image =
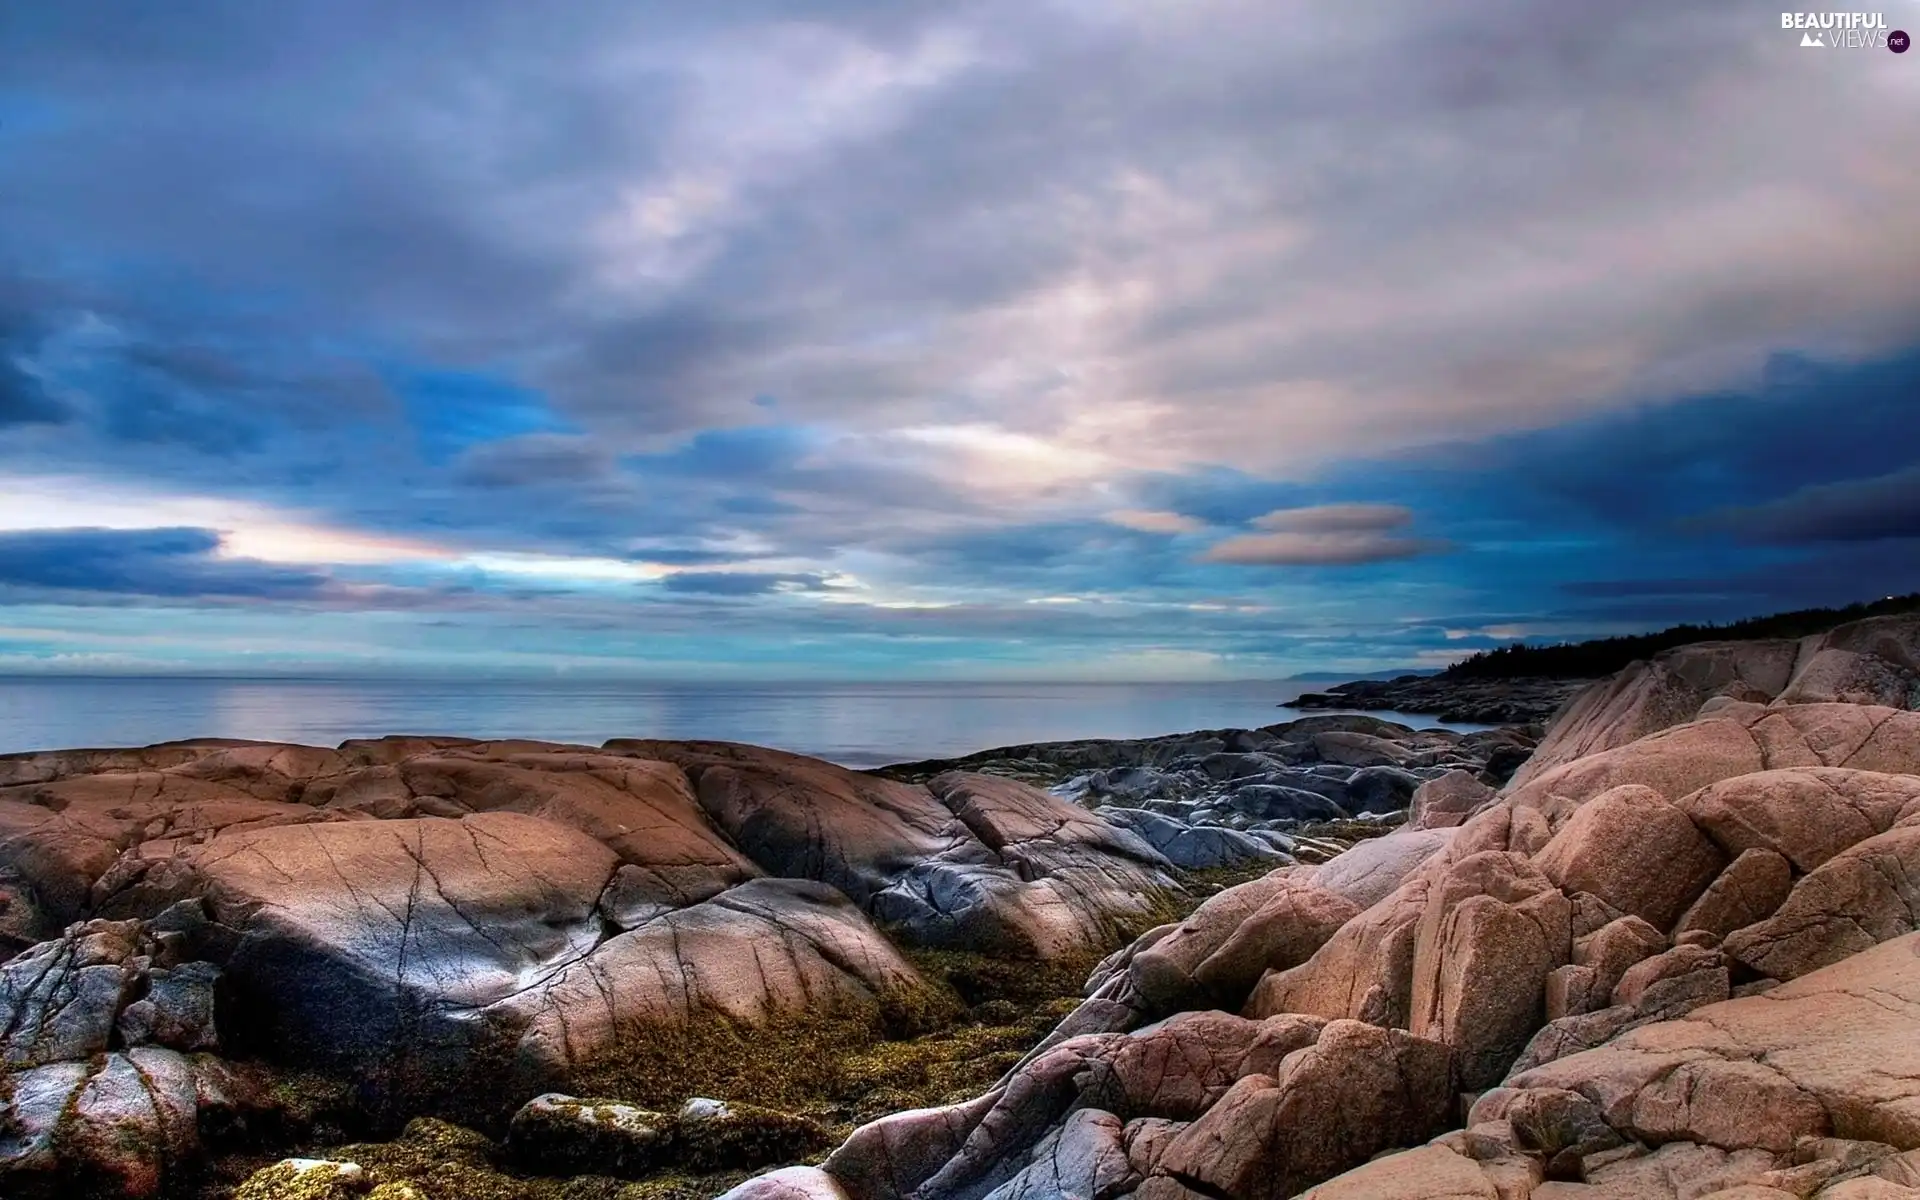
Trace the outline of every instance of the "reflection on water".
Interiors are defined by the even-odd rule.
[[[14,678],[0,678],[0,752],[83,746],[129,746],[190,737],[222,737],[332,745],[346,739],[400,733],[529,738],[597,744],[614,737],[703,738],[745,742],[800,751],[856,766],[961,754],[993,746],[1068,738],[1137,737],[1199,729],[1261,726],[1305,715],[1275,704],[1302,689],[1289,683],[1139,684],[810,683],[721,685],[502,680],[246,680],[167,678]],[[1419,727],[1440,724],[1428,717],[1399,717]]]

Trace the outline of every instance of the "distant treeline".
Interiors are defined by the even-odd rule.
[[[1442,678],[1469,679],[1537,677],[1596,678],[1612,674],[1633,662],[1674,647],[1701,641],[1800,637],[1821,633],[1845,623],[1864,618],[1920,610],[1920,592],[1841,608],[1816,608],[1753,618],[1726,624],[1683,624],[1650,634],[1606,638],[1581,642],[1531,646],[1521,643],[1476,653],[1442,671]]]

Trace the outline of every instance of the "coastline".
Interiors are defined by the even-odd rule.
[[[1572,698],[1595,681],[1587,678],[1525,677],[1499,679],[1458,679],[1440,675],[1408,675],[1389,680],[1361,679],[1337,685],[1323,692],[1305,693],[1287,702],[1286,706],[1306,710],[1338,709],[1432,714],[1447,722],[1480,723],[1495,725],[1534,725],[1548,723]]]

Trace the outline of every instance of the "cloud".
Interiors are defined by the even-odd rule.
[[[1699,519],[1702,527],[1727,529],[1742,537],[1774,544],[1798,544],[1828,542],[1873,542],[1889,539],[1920,538],[1920,463],[1906,469],[1872,477],[1805,486],[1776,499],[1748,507],[1724,509]]]
[[[1375,504],[1336,504],[1275,510],[1256,518],[1252,523],[1258,528],[1280,532],[1307,534],[1326,534],[1379,532],[1404,526],[1412,521],[1412,512],[1403,506]]]
[[[174,600],[207,599],[301,600],[320,596],[328,581],[322,573],[249,560],[220,558],[221,538],[217,531],[200,528],[122,530],[75,528],[0,533],[0,592],[9,593],[17,604],[23,596],[45,599],[48,594],[76,593],[85,596],[149,597]]]
[[[1350,566],[1393,561],[1440,553],[1448,547],[1442,542],[1386,535],[1377,532],[1359,531],[1355,532],[1253,534],[1230,538],[1208,549],[1201,557],[1204,562],[1269,566]]]
[[[1106,514],[1106,520],[1121,527],[1142,532],[1175,535],[1201,532],[1207,528],[1206,523],[1196,518],[1173,512],[1145,510],[1120,510]]]
[[[1450,548],[1445,542],[1404,536],[1396,532],[1412,522],[1412,511],[1399,505],[1349,503],[1290,508],[1271,511],[1254,519],[1251,524],[1269,532],[1231,537],[1210,547],[1200,558],[1204,562],[1243,565],[1288,566],[1351,566],[1402,560],[1442,552]]]
[[[20,369],[4,357],[4,345],[0,345],[0,428],[33,424],[58,424],[70,419],[70,411],[47,395],[38,380]]]
[[[1865,589],[1899,573],[1832,539],[1900,532],[1920,323],[1920,186],[1920,127],[1902,117],[1910,63],[1809,57],[1768,21],[1701,0],[1560,11],[1517,0],[1339,10],[1208,0],[1185,6],[966,0],[693,6],[582,0],[558,16],[505,0],[471,0],[459,21],[360,0],[290,0],[273,10],[202,0],[168,21],[127,0],[1,16],[0,471],[130,487],[197,506],[252,505],[311,531],[256,540],[196,507],[147,520],[231,532],[204,571],[280,546],[339,584],[380,566],[411,603],[509,607],[578,638],[586,623],[779,640],[804,618],[847,645],[866,636],[1108,638],[1249,655],[1396,655],[1449,613],[1503,607],[1602,623],[1607,603],[1745,604],[1729,593],[1583,594],[1562,584],[1737,578],[1814,563]],[[749,583],[655,585],[655,568],[709,568],[752,562],[778,589],[851,574],[902,607],[726,602]],[[1244,565],[1348,566],[1375,563],[1365,595],[1308,571],[1250,576]],[[448,582],[419,547],[523,568]],[[1267,613],[1187,611],[1256,577]],[[1044,624],[1026,599],[1099,596]],[[616,581],[588,599],[567,590],[582,563]],[[1196,560],[1190,537],[1238,530]]]
[[[607,477],[614,470],[614,456],[601,444],[586,436],[550,433],[528,433],[474,445],[461,455],[458,474],[460,481],[484,488],[508,489],[534,487],[571,488]]]
[[[833,585],[820,575],[782,573],[711,572],[681,572],[665,577],[660,586],[668,592],[715,596],[745,597],[766,595],[784,591],[823,591]]]

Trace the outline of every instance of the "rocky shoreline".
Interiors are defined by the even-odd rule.
[[[1445,722],[1527,726],[1551,720],[1574,696],[1592,684],[1593,680],[1552,678],[1458,679],[1440,675],[1407,675],[1388,680],[1360,680],[1341,684],[1319,693],[1306,693],[1286,703],[1290,707],[1306,710],[1344,709],[1366,711],[1390,711],[1435,715]]]
[[[1354,714],[1149,739],[1036,744],[862,773],[753,746],[621,739],[599,747],[398,737],[325,748],[218,742],[0,757],[0,932],[19,953],[0,966],[0,1191],[10,1196],[275,1200],[691,1200],[731,1189],[732,1200],[1282,1200],[1901,1197],[1920,1183],[1920,700],[1920,618],[1876,618],[1809,640],[1686,646],[1581,690],[1545,732],[1420,730]]]

